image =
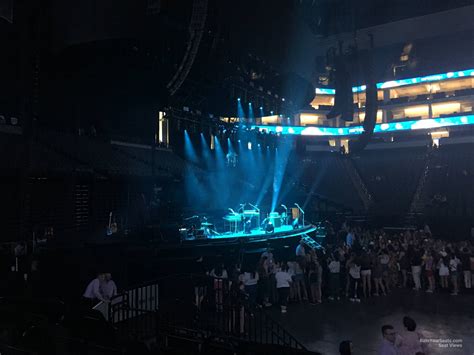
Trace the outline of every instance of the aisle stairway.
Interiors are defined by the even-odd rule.
[[[365,211],[368,211],[373,201],[372,196],[369,191],[354,165],[351,159],[347,158],[348,159],[342,159],[345,168],[347,173],[351,180],[360,198],[363,203]]]

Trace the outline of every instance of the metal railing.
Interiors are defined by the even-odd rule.
[[[132,308],[123,305],[123,306],[113,308],[112,315],[113,323],[117,330],[120,337],[124,337],[135,340],[142,340],[157,339],[159,334],[159,315],[157,311],[147,311],[142,309]]]
[[[187,332],[200,332],[204,338],[221,337],[256,344],[273,345],[305,351],[307,350],[301,343],[263,309],[252,303],[234,286],[231,290],[229,280],[223,280],[215,283],[213,278],[202,276],[198,283],[206,295],[207,305],[199,310],[188,301],[174,303],[169,305],[164,309],[160,311],[160,330],[163,334],[180,335]],[[194,275],[194,281],[199,280],[200,276]],[[181,293],[186,289],[182,286]]]
[[[156,281],[151,281],[132,288],[114,297],[106,304],[107,308],[107,314],[106,319],[116,327],[120,334],[135,339],[144,339],[158,337],[158,309],[159,301],[158,297],[159,293],[158,289],[159,285]]]
[[[232,339],[255,344],[275,345],[304,351],[307,349],[301,343],[276,321],[274,320],[262,310],[258,309],[250,309],[242,305],[234,305],[230,307],[226,307],[220,312],[200,312],[199,316],[190,323],[177,322],[171,313],[161,318],[160,327],[163,333],[170,334],[178,334],[182,335],[188,333],[201,332],[204,338],[221,337],[226,337]]]
[[[158,339],[161,334],[165,337],[174,336],[184,338],[189,334],[189,339],[201,338],[208,339],[219,337],[231,340],[256,344],[279,346],[291,349],[306,351],[304,346],[282,326],[268,315],[266,311],[253,304],[230,288],[229,280],[224,280],[216,286],[215,279],[207,276],[190,274],[181,274],[149,282],[130,289],[112,299],[108,304],[108,320],[118,329],[119,333],[135,339]],[[199,311],[191,302],[192,296],[187,293],[197,284],[204,289],[209,302],[207,307]],[[158,291],[159,287],[169,292],[171,288],[175,293],[168,293],[168,299],[176,302],[164,306],[158,312],[158,307],[160,303]],[[179,298],[188,300],[180,303]],[[201,334],[198,338],[195,333]]]

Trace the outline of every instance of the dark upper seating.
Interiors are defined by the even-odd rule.
[[[68,157],[80,164],[88,165],[97,172],[118,175],[151,176],[151,168],[142,162],[130,158],[125,155],[118,152],[108,143],[86,137],[80,137],[75,135],[57,134],[49,132],[45,132],[41,142],[49,148]]]
[[[179,157],[170,150],[166,149],[155,149],[155,167],[158,171],[167,172],[173,174],[179,174],[183,172],[186,166],[186,162]],[[153,152],[151,148],[121,145],[113,145],[113,148],[117,151],[145,164],[150,167],[152,166]]]
[[[301,182],[305,187],[306,191],[310,191],[322,197],[357,211],[363,210],[363,205],[342,161],[343,158],[338,153],[330,153],[328,154],[322,153],[311,157],[308,161],[304,162],[298,161],[297,164],[303,164],[304,168],[301,178]]]
[[[6,134],[0,133],[0,148],[2,152],[0,160],[2,168],[0,170],[2,175],[7,175],[12,173],[16,171],[21,168],[21,154],[22,136],[13,134]]]
[[[460,144],[458,145],[441,145],[440,148],[434,151],[423,192],[423,196],[425,204],[425,212],[432,215],[461,216],[461,217],[474,216],[474,190],[473,186],[474,170],[474,144]]]
[[[374,200],[373,211],[375,214],[398,215],[403,214],[407,212],[414,195],[419,180],[425,165],[426,148],[422,147],[418,148],[409,148],[385,150],[373,151],[364,151],[357,157],[352,158],[361,177],[365,183]]]

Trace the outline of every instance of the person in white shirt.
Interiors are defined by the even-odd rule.
[[[453,286],[453,291],[450,295],[458,295],[459,290],[458,279],[458,267],[461,263],[459,258],[453,253],[451,256],[449,263],[449,269]]]
[[[355,259],[350,265],[349,269],[350,285],[350,294],[351,296],[352,291],[354,296],[350,298],[350,301],[356,302],[360,302],[360,300],[358,296],[358,288],[360,281],[360,271],[361,267],[358,262],[357,263]]]
[[[211,270],[210,275],[211,277],[219,279],[228,279],[228,275],[227,271],[224,267],[223,265],[220,266],[215,268]]]
[[[259,279],[259,274],[255,271],[250,271],[250,267],[246,271],[239,276],[239,280],[243,283],[245,292],[248,294],[250,304],[253,305],[256,303],[257,295],[257,286]]]
[[[339,299],[340,287],[340,268],[339,253],[335,252],[333,256],[328,260],[329,277],[330,293],[329,300]]]
[[[422,341],[421,342],[422,337],[420,333],[416,331],[416,322],[412,318],[405,316],[403,319],[403,324],[406,330],[400,334],[400,338],[395,342],[398,347],[398,355],[410,355],[418,353],[426,353],[426,347]]]
[[[107,273],[103,276],[105,276],[105,282],[103,286],[104,299],[109,300],[113,298],[113,297],[117,295],[117,287],[115,283],[112,279],[111,273]]]
[[[272,251],[273,249],[269,247],[268,247],[265,252],[262,253],[261,257],[267,257],[267,262],[271,265],[273,265],[274,261],[274,257]]]
[[[281,311],[283,313],[287,313],[287,305],[291,282],[292,284],[292,279],[288,271],[288,267],[286,264],[282,263],[281,269],[275,274],[275,276],[279,298]]]
[[[444,258],[440,258],[438,263],[437,267],[439,271],[438,271],[440,278],[441,288],[445,289],[448,288],[448,284],[449,270],[448,266],[447,266],[445,261]]]
[[[88,285],[83,295],[83,297],[86,301],[89,306],[99,301],[105,301],[107,300],[104,294],[105,278],[105,273],[99,273],[96,278],[91,281]]]

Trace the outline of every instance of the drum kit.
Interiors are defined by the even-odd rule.
[[[215,231],[215,227],[213,223],[208,222],[206,217],[200,217],[196,215],[196,216],[189,217],[184,219],[187,225],[178,229],[182,239],[188,240],[195,239],[205,239],[211,236],[216,235],[221,234]]]

